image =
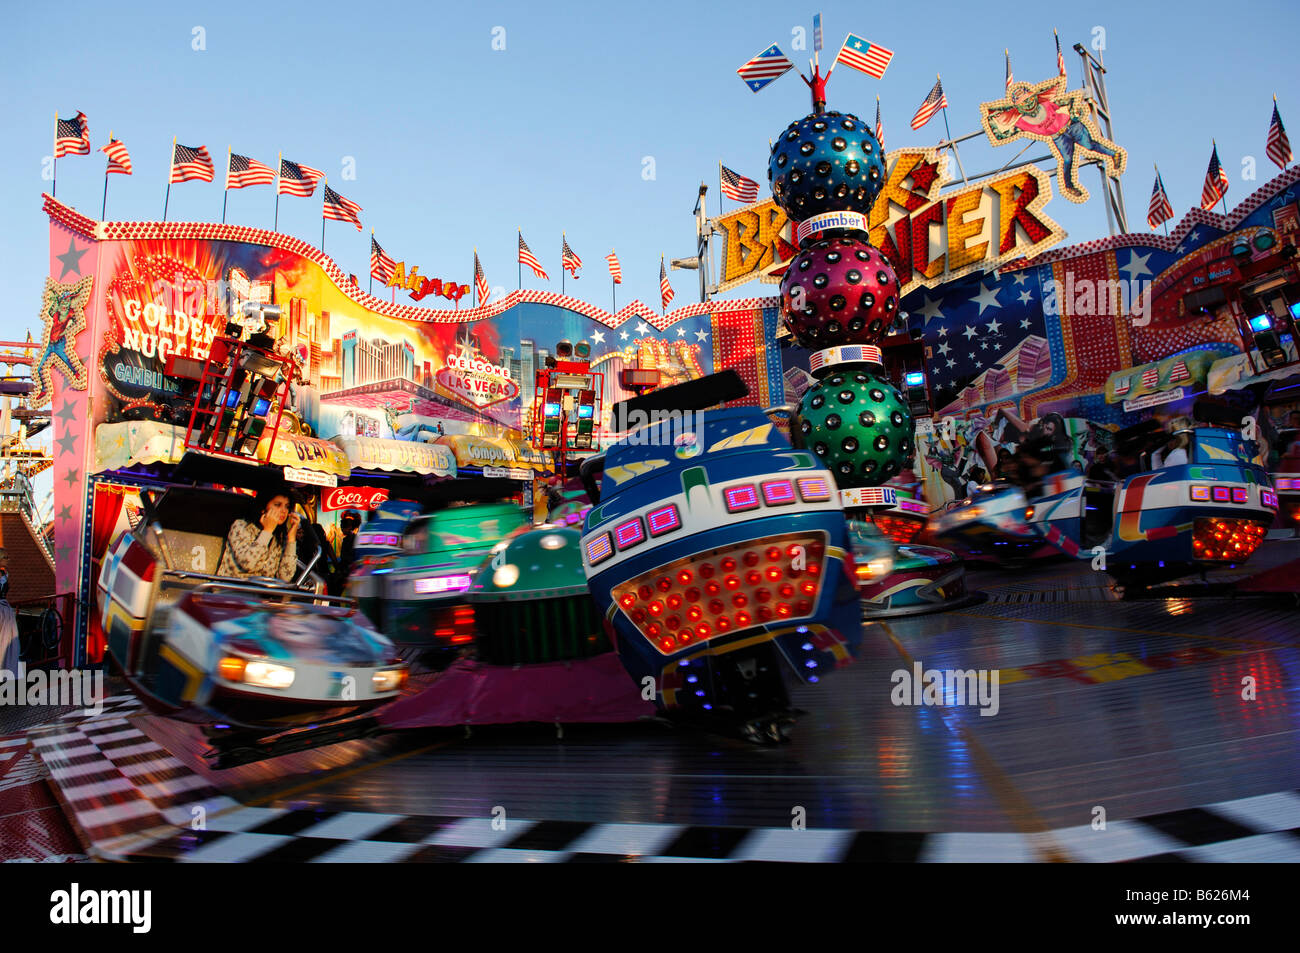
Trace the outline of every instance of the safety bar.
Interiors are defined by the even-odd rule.
[[[604,473],[605,453],[586,457],[579,466],[579,475],[593,505],[600,504],[600,492],[597,476]]]
[[[344,596],[334,596],[299,590],[277,590],[272,587],[218,582],[205,582],[193,588],[192,592],[244,592],[265,596],[271,595],[282,596],[292,601],[301,601],[314,604],[322,603],[355,609],[359,606],[355,599]]]

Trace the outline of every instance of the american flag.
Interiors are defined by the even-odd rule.
[[[1212,155],[1203,188],[1201,207],[1206,210],[1212,210],[1217,202],[1225,196],[1228,189],[1228,180],[1217,155],[1217,143],[1212,148]]]
[[[577,270],[582,267],[582,261],[572,250],[567,243],[567,239],[562,236],[562,269],[569,271],[576,278],[578,279]]]
[[[737,71],[744,82],[756,93],[789,70],[795,65],[774,44],[742,65]]]
[[[605,257],[613,283],[618,284],[622,284],[622,276],[621,267],[615,251],[611,249],[611,253]]]
[[[523,239],[521,233],[518,234],[518,262],[529,267],[533,271],[536,276],[549,281],[549,276],[542,267]]]
[[[325,177],[324,172],[302,164],[281,159],[277,194],[285,194],[303,197],[309,197],[313,195],[316,184]]]
[[[87,118],[84,113],[79,111],[73,120],[56,120],[55,153],[55,159],[69,154],[89,154],[91,150]]]
[[[226,189],[239,188],[260,184],[273,184],[275,176],[274,169],[246,156],[230,153]]]
[[[881,117],[879,96],[877,99],[877,103],[875,127],[875,134],[878,142],[883,150],[883,126]]]
[[[911,129],[917,130],[923,127],[933,116],[936,112],[947,107],[947,101],[939,79],[937,79],[934,86],[915,114],[911,122]]]
[[[125,145],[119,140],[113,139],[99,150],[108,155],[108,162],[106,173],[132,174],[132,163]]]
[[[391,279],[396,267],[396,262],[385,252],[372,235],[372,240],[370,254],[370,275],[386,284]]]
[[[205,146],[193,147],[175,144],[174,153],[169,182],[176,183],[190,180],[213,181],[215,176],[214,166]]]
[[[338,194],[326,184],[324,191],[323,218],[354,223],[358,231],[363,230],[359,215],[363,208],[356,203]]]
[[[1147,218],[1150,227],[1154,228],[1173,217],[1173,210],[1165,190],[1160,176],[1157,170]]]
[[[1141,379],[1141,386],[1145,388],[1155,387],[1158,383],[1159,374],[1159,370],[1157,366],[1152,366],[1147,368],[1142,372]]]
[[[486,304],[490,293],[489,285],[487,283],[476,249],[474,255],[474,281],[475,287],[478,297],[478,302],[480,306]]]
[[[837,63],[841,62],[850,67],[863,72],[877,79],[882,78],[894,54],[893,51],[872,43],[857,35],[849,33],[836,59]]]
[[[1292,151],[1277,107],[1275,98],[1271,122],[1268,132],[1266,151],[1269,158],[1281,168],[1285,169],[1287,164],[1293,159]]]
[[[1054,29],[1054,34],[1056,49],[1056,53],[1058,72],[1060,76],[1067,76],[1067,72],[1059,40],[1059,35]]]
[[[1010,64],[1009,55],[1009,48],[1004,50],[1006,58],[1005,81],[1005,88],[1009,90],[1013,82],[1013,72]]]
[[[1184,360],[1179,360],[1173,367],[1170,373],[1170,383],[1182,383],[1190,380],[1190,373]]]
[[[661,259],[661,267],[660,284],[662,309],[666,310],[667,306],[675,297],[675,293],[670,285],[662,258]]]
[[[724,165],[720,165],[721,192],[727,197],[737,202],[748,204],[758,200],[759,186],[757,182],[735,172]]]
[[[820,13],[814,15],[813,21],[814,33],[814,52],[820,52],[823,47],[823,33]]]

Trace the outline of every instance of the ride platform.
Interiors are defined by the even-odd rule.
[[[686,860],[1105,861],[1300,861],[1300,722],[1300,632],[1292,600],[1237,592],[1235,583],[1300,557],[1300,540],[1267,541],[1248,565],[1142,598],[1124,598],[1105,575],[1068,560],[1025,571],[971,573],[970,585],[989,594],[984,603],[940,614],[865,624],[861,659],[817,685],[794,689],[793,703],[805,711],[787,745],[765,748],[663,724],[478,726],[396,732],[223,770],[209,768],[201,754],[206,741],[194,727],[130,710],[30,734],[91,857],[186,861],[627,861]],[[979,705],[894,704],[897,678],[914,667],[998,672],[997,713],[983,716]]]

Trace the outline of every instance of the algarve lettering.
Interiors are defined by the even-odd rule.
[[[456,302],[469,293],[469,285],[441,279],[432,279],[418,274],[419,266],[412,266],[408,273],[405,262],[398,262],[391,277],[386,283],[385,287],[400,287],[409,290],[411,299],[418,301],[432,293]]]
[[[902,150],[887,155],[887,179],[867,221],[870,241],[887,258],[897,274],[902,293],[940,284],[974,271],[992,269],[1009,260],[1035,255],[1065,238],[1065,231],[1042,211],[1052,194],[1048,173],[1029,165],[941,195],[941,186],[947,183],[944,158],[935,150]],[[792,224],[772,200],[713,220],[716,227],[725,235],[721,290],[726,290],[756,279],[776,283],[785,265],[796,253]],[[839,223],[818,223],[817,231],[837,227]]]

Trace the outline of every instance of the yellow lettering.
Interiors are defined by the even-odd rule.
[[[406,283],[405,262],[398,262],[392,275],[385,285],[387,287],[405,287]]]
[[[986,241],[967,248],[967,242],[981,233],[985,219],[978,215],[970,221],[962,221],[967,213],[978,211],[983,194],[983,188],[975,188],[957,194],[947,199],[948,269],[954,271],[984,260],[990,243]]]

